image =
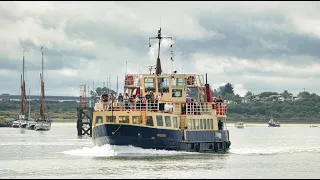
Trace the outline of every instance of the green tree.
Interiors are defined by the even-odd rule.
[[[96,90],[97,95],[100,96],[101,96],[102,92],[102,88],[101,87],[97,87]]]
[[[252,92],[248,91],[247,92],[245,95],[245,97],[255,96],[254,95]]]
[[[286,90],[285,89],[283,93],[281,93],[281,96],[285,98],[285,99],[289,98],[292,94],[290,93]]]
[[[233,94],[234,96],[234,88],[233,84],[229,83],[226,83],[223,89],[223,94],[228,94],[226,93],[230,94]]]
[[[310,94],[310,93],[306,91],[302,91],[304,92],[299,92],[297,96],[300,98],[306,98],[311,95]]]
[[[257,95],[261,98],[268,97],[272,95],[279,95],[279,93],[275,92],[263,92]]]

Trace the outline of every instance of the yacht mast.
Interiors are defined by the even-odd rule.
[[[30,122],[30,115],[31,117],[30,111],[31,106],[30,108],[31,105],[30,92],[30,87],[29,89],[29,99],[28,112],[28,119]]]
[[[26,114],[26,99],[25,84],[25,78],[24,80],[25,74],[25,59],[24,54],[25,50],[23,50],[23,72],[21,76],[21,115],[25,116]]]
[[[41,101],[40,112],[40,116],[43,121],[45,119],[44,114],[44,101],[45,97],[44,92],[44,88],[43,73],[43,50],[42,52],[43,46],[41,46],[42,62],[42,73],[40,73],[41,85]]]

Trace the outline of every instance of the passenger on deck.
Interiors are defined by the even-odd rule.
[[[105,111],[107,109],[108,101],[108,93],[107,95],[106,91],[104,91],[103,94],[102,94],[100,99],[102,100],[103,108]]]
[[[223,101],[224,103],[224,101],[221,96],[218,96],[218,100],[217,98],[216,102],[219,102],[220,106]]]
[[[218,130],[223,130],[223,121],[222,123],[221,119],[219,119],[218,126]]]
[[[148,108],[152,110],[150,111],[155,111],[156,108],[155,103],[155,93],[154,95],[153,91],[150,91],[151,100],[150,101],[150,108]]]
[[[129,93],[125,93],[124,98],[125,108],[126,110],[130,109],[129,103],[130,99],[129,95],[127,94]]]
[[[191,101],[191,99],[187,93],[186,98],[186,103],[190,103]]]
[[[110,111],[112,107],[112,110],[114,108],[114,104],[113,104],[115,100],[115,96],[114,96],[113,92],[110,92],[109,99],[109,107]]]
[[[190,110],[191,114],[197,114],[198,110],[197,109],[197,104],[195,103],[193,97],[191,100],[190,106]]]
[[[123,105],[124,101],[123,103],[124,98],[122,94],[123,93],[119,93],[118,98],[117,96],[118,101],[118,105],[121,110],[123,110],[123,107],[124,103]]]
[[[128,99],[130,99],[129,104],[130,105],[130,109],[134,109],[134,107],[136,102],[135,95],[130,95],[132,96]]]
[[[213,102],[216,102],[217,99],[215,98],[217,97],[213,97]]]
[[[182,114],[186,114],[186,104],[182,104],[181,111]]]
[[[148,104],[148,109],[150,109],[151,101],[151,95],[149,90],[145,96],[146,104]]]

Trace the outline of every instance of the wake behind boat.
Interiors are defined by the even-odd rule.
[[[222,127],[226,120],[226,104],[222,102],[217,103],[213,102],[212,92],[209,84],[204,82],[203,75],[195,74],[179,74],[175,71],[169,74],[162,74],[160,59],[159,55],[160,49],[161,39],[170,37],[161,37],[161,27],[158,32],[158,36],[150,39],[159,39],[159,46],[156,71],[152,73],[153,66],[149,69],[150,74],[125,74],[124,90],[125,94],[120,93],[117,99],[111,93],[109,96],[105,93],[101,96],[101,100],[95,104],[95,111],[93,112],[92,131],[92,135],[94,143],[100,146],[105,144],[118,145],[130,145],[143,148],[203,152],[225,152],[230,146],[229,131]],[[187,96],[187,89],[193,90],[195,94],[193,98]]]

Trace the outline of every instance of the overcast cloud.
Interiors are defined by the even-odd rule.
[[[123,90],[123,84],[126,60],[128,64],[128,73],[148,73],[147,65],[154,65],[156,61],[156,49],[148,47],[148,38],[156,36],[160,25],[160,16],[163,36],[173,36],[174,56],[174,67],[178,72],[208,74],[209,81],[213,89],[228,82],[235,84],[235,92],[243,96],[248,90],[256,94],[265,91],[271,91],[282,92],[286,89],[296,95],[305,88],[310,92],[320,93],[320,2],[179,2],[44,2],[1,2],[0,4],[0,93],[20,94],[20,76],[22,69],[22,55],[25,50],[27,88],[31,88],[31,94],[40,94],[40,84],[39,75],[41,71],[41,56],[40,47],[44,45],[44,75],[45,81],[46,95],[79,95],[79,85],[88,84],[92,88],[93,80],[96,86],[101,86],[111,75],[112,89],[116,88],[116,75],[119,75],[119,90]],[[171,69],[170,52],[170,41],[164,41],[161,57],[163,71],[169,73]]]

